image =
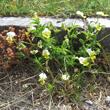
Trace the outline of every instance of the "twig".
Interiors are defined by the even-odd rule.
[[[32,93],[32,97],[33,109],[34,107],[34,100],[33,91]]]
[[[101,91],[100,90],[100,95],[98,101],[99,102],[100,102],[102,95]]]
[[[11,110],[9,101],[7,101],[9,110]]]
[[[10,106],[15,104],[19,102],[20,101],[16,101],[16,99],[12,101],[10,101],[10,105],[7,104],[6,106],[1,109],[5,109],[6,110],[6,108],[8,108]],[[29,93],[31,93],[37,88],[33,89],[30,91],[24,94],[17,99],[21,99],[21,98]]]
[[[47,110],[51,110],[51,105],[52,95],[49,102],[49,109]]]

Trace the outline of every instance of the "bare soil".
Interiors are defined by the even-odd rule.
[[[79,90],[80,97],[76,100],[72,101],[67,101],[70,99],[66,99],[58,97],[57,94],[54,94],[51,98],[48,93],[48,92],[44,90],[44,89],[40,84],[38,80],[39,78],[40,71],[36,74],[34,74],[34,68],[33,63],[29,62],[20,63],[22,64],[18,64],[11,67],[11,68],[7,70],[5,69],[1,69],[0,72],[0,110],[110,110],[110,105],[105,103],[105,98],[108,96],[110,96],[110,82],[106,79],[109,77],[109,73],[105,75],[101,74],[97,75],[96,80],[95,81],[93,77],[86,75],[84,82],[87,84]],[[93,104],[92,106],[88,105],[85,105],[85,101],[88,101],[86,100],[90,100],[94,103]],[[27,88],[22,87],[25,83],[27,86]],[[48,77],[48,81],[52,79]],[[94,89],[91,88],[93,87]]]

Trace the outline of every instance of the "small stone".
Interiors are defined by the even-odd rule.
[[[93,107],[93,109],[91,110],[99,110],[98,107]]]
[[[93,104],[94,103],[90,100],[88,100],[84,102],[86,102],[86,103],[92,106]]]
[[[83,101],[84,99],[83,95],[82,97],[81,95],[79,98],[80,101]]]
[[[107,105],[110,104],[110,96],[107,96],[105,100],[105,102]]]
[[[82,105],[84,110],[88,110],[90,107],[88,104],[83,102]]]

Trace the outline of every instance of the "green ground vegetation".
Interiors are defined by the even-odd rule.
[[[103,11],[105,13],[109,14],[110,12],[110,0],[1,0],[0,3],[0,16],[30,16],[31,14],[30,10],[33,10],[38,12],[38,15],[42,16],[46,16],[63,17],[74,17],[74,16],[78,10],[83,12],[87,15],[85,16],[95,16],[95,13],[98,11]]]

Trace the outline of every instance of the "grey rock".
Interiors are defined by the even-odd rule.
[[[88,103],[83,102],[82,105],[83,105],[83,109],[85,110],[89,110],[90,109],[90,105],[86,104]]]
[[[99,108],[97,107],[93,107],[93,109],[91,110],[99,110]]]
[[[83,101],[84,99],[83,95],[82,97],[81,95],[79,98],[80,101]]]

